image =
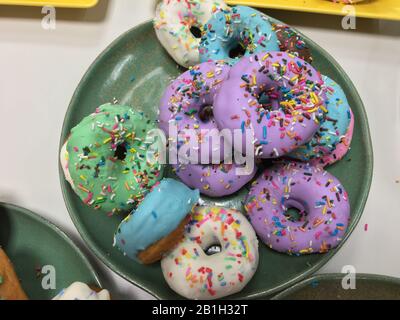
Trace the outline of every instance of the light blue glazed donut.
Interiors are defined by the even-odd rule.
[[[204,26],[204,32],[199,49],[201,62],[205,62],[211,60],[224,60],[233,65],[242,55],[247,56],[257,52],[274,51],[279,51],[278,39],[269,22],[266,16],[256,10],[246,6],[237,6],[224,11],[217,12]]]
[[[161,181],[145,198],[138,207],[136,211],[131,213],[119,226],[114,238],[114,244],[130,258],[138,262],[142,262],[138,257],[139,253],[177,229],[181,222],[188,216],[199,199],[199,191],[190,189],[180,182],[173,179],[166,178]]]
[[[337,145],[346,133],[350,124],[351,116],[350,107],[343,89],[334,81],[327,76],[322,76],[326,90],[327,102],[326,100],[327,112],[324,118],[325,118],[320,128],[310,141],[289,154],[289,157],[304,161],[308,161],[314,159],[319,158],[334,151]]]

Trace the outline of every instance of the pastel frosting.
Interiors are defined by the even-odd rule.
[[[219,61],[210,61],[192,67],[172,81],[165,91],[160,101],[159,114],[159,126],[164,132],[169,139],[171,149],[174,144],[179,152],[179,158],[182,159],[188,158],[191,163],[200,163],[200,156],[202,152],[208,151],[208,155],[207,160],[212,161],[213,157],[218,161],[224,160],[224,143],[219,134],[219,131],[213,116],[212,109],[206,116],[204,108],[213,106],[215,97],[225,79],[227,78],[230,67],[223,62]],[[170,125],[176,126],[177,133],[171,136],[170,129]],[[183,147],[188,151],[183,153]]]
[[[324,167],[332,164],[342,159],[348,152],[350,148],[353,136],[355,121],[354,116],[352,111],[350,109],[351,117],[350,124],[345,135],[341,137],[341,141],[337,144],[335,148],[332,152],[328,152],[319,158],[315,158],[310,161],[311,164],[318,167]]]
[[[83,283],[79,282],[75,282],[68,287],[60,291],[52,300],[110,300],[110,293],[104,289],[99,292],[93,290],[87,285]]]
[[[140,263],[140,260],[136,257],[139,253],[166,236],[175,230],[181,222],[192,210],[199,200],[199,191],[190,189],[180,182],[169,178],[165,178],[156,186],[152,190],[139,205],[137,209],[125,218],[119,226],[114,238],[114,244],[126,255],[130,258]]]
[[[223,11],[219,11],[213,15],[211,19],[204,25],[204,32],[199,49],[201,62],[212,60],[224,60],[231,64],[236,63],[241,55],[235,57],[234,50],[242,51],[244,56],[248,56],[254,53],[268,51],[279,51],[278,40],[267,17],[260,12],[252,8],[245,6],[236,6]]]
[[[173,59],[179,64],[187,68],[200,63],[199,50],[199,46],[202,29],[204,24],[211,18],[212,14],[219,10],[227,8],[226,4],[221,0],[161,0],[157,7],[154,22],[154,26],[156,34],[160,42],[168,52]],[[198,35],[192,32],[192,28],[196,28]]]
[[[155,128],[155,124],[144,113],[133,110],[130,106],[106,104],[97,108],[95,113],[86,117],[76,126],[72,130],[66,146],[66,151],[69,157],[67,168],[74,186],[74,190],[84,203],[93,208],[112,214],[129,211],[133,209],[155,183],[162,178],[163,168],[156,158],[148,159],[149,146],[155,142],[147,138],[148,131]]]
[[[212,197],[221,197],[230,195],[238,191],[254,177],[257,171],[257,167],[253,164],[253,170],[245,175],[237,175],[237,169],[240,168],[244,169],[244,166],[233,164],[225,164],[220,164],[211,165],[193,164],[183,164],[173,165],[174,170],[177,175],[187,186],[199,189],[202,194]]]
[[[338,179],[323,169],[300,162],[286,162],[269,167],[253,184],[245,202],[245,207],[248,213],[251,223],[260,239],[270,248],[277,251],[296,255],[316,253],[324,253],[338,245],[344,237],[350,218],[350,206],[347,192]],[[290,208],[297,209],[298,219],[291,218],[287,213]]]
[[[214,116],[219,127],[241,132],[243,137],[242,149],[237,151],[244,153],[252,151],[246,149],[246,134],[253,129],[254,137],[252,147],[257,158],[277,158],[289,153],[310,140],[320,127],[320,121],[326,111],[325,105],[326,95],[323,81],[319,72],[308,63],[290,54],[283,52],[261,52],[242,59],[231,68],[228,79],[224,81],[214,101]]]
[[[345,94],[342,88],[334,81],[327,76],[323,76],[324,85],[326,89],[326,103],[327,113],[326,113],[319,129],[309,142],[297,148],[296,150],[289,154],[290,157],[305,161],[309,161],[313,159],[322,157],[333,152],[348,130],[351,120],[351,110]]]
[[[257,270],[259,258],[258,245],[256,234],[244,215],[236,210],[220,207],[199,206],[194,209],[191,222],[188,224],[184,239],[167,255],[162,259],[161,264],[164,277],[170,287],[180,295],[189,299],[203,300],[221,298],[241,291],[250,281]],[[207,254],[209,246],[220,245],[220,252],[211,255]]]

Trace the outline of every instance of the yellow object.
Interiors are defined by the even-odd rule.
[[[226,0],[227,3],[233,5],[245,5],[249,6],[297,11],[328,14],[335,15],[347,15],[347,13],[344,9],[345,4],[339,3],[335,3],[329,0]],[[352,5],[355,9],[355,13],[357,17],[393,20],[400,20],[400,0],[365,0],[365,1]]]
[[[95,6],[98,2],[98,0],[54,0],[50,1],[34,0],[0,0],[0,5],[13,5],[36,6],[52,6],[57,7],[80,8],[87,8]]]

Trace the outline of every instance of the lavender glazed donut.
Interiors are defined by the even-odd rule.
[[[228,77],[222,85],[214,101],[214,117],[219,127],[232,130],[239,129],[244,133],[247,129],[254,129],[254,151],[256,156],[262,158],[276,158],[286,154],[310,140],[320,126],[320,121],[324,116],[326,93],[321,76],[310,64],[290,54],[283,52],[264,52],[242,58],[236,65],[232,67]],[[243,134],[242,148],[241,152],[246,153],[245,135]]]
[[[160,102],[159,113],[159,128],[163,130],[169,139],[171,145],[176,142],[179,154],[180,158],[190,158],[190,163],[200,163],[200,154],[208,149],[208,161],[212,162],[213,156],[217,164],[224,158],[224,152],[223,143],[219,135],[214,136],[218,128],[214,119],[212,107],[214,102],[214,98],[220,87],[223,82],[228,76],[229,66],[220,61],[212,61],[200,64],[183,73],[168,86]],[[177,134],[177,141],[174,141],[169,130],[169,124],[176,124]],[[179,151],[185,145],[187,152],[179,152]]]
[[[173,165],[174,171],[183,183],[192,188],[199,189],[202,194],[212,197],[221,197],[231,195],[240,189],[253,178],[257,170],[258,169],[253,165],[253,170],[249,170],[249,174],[243,175],[238,175],[236,170],[239,166],[235,164],[198,165],[179,165]]]
[[[322,169],[299,162],[290,162],[276,165],[266,170],[262,176],[254,182],[245,203],[245,207],[249,215],[251,223],[258,235],[267,246],[276,251],[297,255],[315,253],[323,253],[337,246],[346,232],[350,216],[350,207],[346,191],[337,178]],[[299,209],[300,221],[295,221],[284,214],[291,208]]]

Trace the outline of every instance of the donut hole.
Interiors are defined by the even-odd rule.
[[[284,112],[284,113],[288,113],[292,112],[292,109],[281,106],[281,102],[285,100],[283,96],[281,91],[287,89],[278,87],[274,85],[267,82],[265,83],[260,83],[259,87],[255,88],[255,89],[252,93],[252,97],[254,97],[262,108],[266,111],[275,111],[280,110]]]
[[[232,59],[240,58],[244,56],[245,55],[246,49],[239,43],[236,44],[236,45],[232,47],[229,51],[229,57]]]
[[[202,37],[202,32],[200,28],[196,26],[191,26],[190,31],[193,36],[194,37],[198,39]]]
[[[299,201],[292,199],[288,199],[285,204],[286,208],[285,212],[283,213],[288,220],[292,222],[299,222],[303,221],[307,214],[307,213],[303,204]]]
[[[213,106],[211,105],[205,105],[201,107],[198,114],[200,120],[204,123],[206,123],[210,121],[213,117]]]
[[[114,158],[115,158],[122,161],[125,160],[127,153],[127,149],[125,144],[122,144],[118,145],[114,153]]]
[[[209,256],[220,253],[222,250],[221,244],[217,243],[210,245],[203,249],[206,255]]]
[[[267,110],[271,111],[273,109],[271,100],[267,92],[261,92],[258,96],[258,101],[260,105],[262,105],[265,110]]]
[[[203,235],[202,240],[201,247],[205,254],[208,256],[214,255],[220,253],[222,250],[222,245],[218,237],[214,234],[212,230],[208,230],[208,232],[205,232],[204,237]]]
[[[293,207],[291,207],[286,210],[284,214],[286,218],[290,221],[294,222],[298,222],[301,221],[303,216],[304,216],[304,212],[303,212],[297,208]]]

